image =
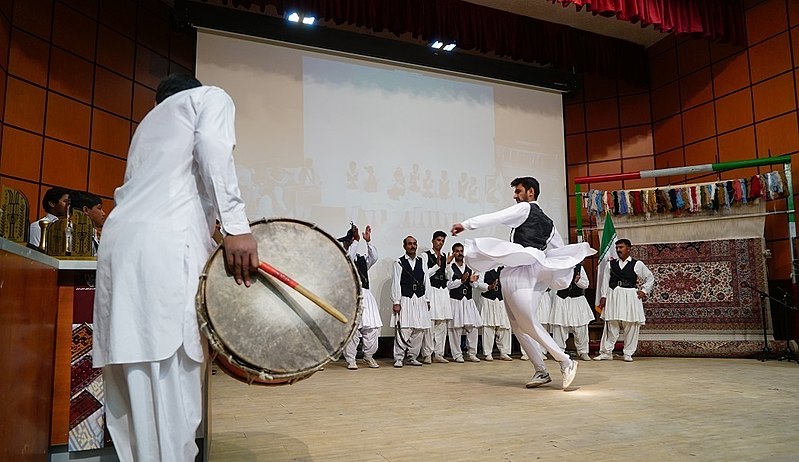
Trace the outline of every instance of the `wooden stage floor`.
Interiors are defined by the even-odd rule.
[[[380,360],[380,369],[369,369],[358,359],[359,371],[348,371],[343,361],[328,365],[324,371],[294,385],[278,387],[247,386],[219,372],[211,378],[212,423],[211,461],[384,461],[399,462],[460,461],[680,461],[799,461],[799,364],[745,359],[636,358],[632,364],[617,360],[581,362],[572,388],[563,392],[557,362],[547,361],[554,382],[537,389],[523,388],[533,371],[528,361],[435,364],[397,369],[387,360]]]

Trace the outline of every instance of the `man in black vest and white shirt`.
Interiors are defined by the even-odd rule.
[[[536,372],[526,386],[531,389],[552,381],[534,339],[560,364],[563,377],[562,388],[567,389],[576,374],[577,362],[570,359],[557,345],[538,320],[537,311],[540,299],[547,288],[558,290],[568,287],[573,279],[573,268],[586,257],[597,253],[586,243],[565,245],[553,222],[541,209],[536,201],[540,192],[540,186],[537,180],[531,177],[520,177],[511,182],[517,204],[500,211],[471,218],[452,227],[452,234],[456,235],[467,229],[471,230],[503,224],[514,228],[512,243],[490,237],[464,240],[467,263],[477,271],[487,271],[497,266],[505,266],[500,276],[505,304],[513,330],[534,366]]]
[[[363,346],[364,360],[371,369],[380,367],[372,357],[377,350],[379,333],[383,324],[380,316],[378,304],[370,289],[368,271],[378,260],[377,248],[371,243],[371,226],[367,225],[363,234],[367,249],[367,255],[357,254],[361,236],[357,227],[353,224],[347,234],[339,240],[347,251],[348,256],[354,264],[361,282],[361,303],[363,309],[359,327],[352,339],[345,347],[344,356],[349,370],[357,370],[356,357],[358,345],[363,338]]]
[[[479,329],[482,325],[482,321],[473,298],[473,289],[477,288],[479,275],[465,264],[463,253],[463,244],[455,243],[452,247],[452,253],[454,260],[447,269],[449,296],[452,309],[452,318],[448,323],[448,335],[450,347],[454,361],[460,363],[464,363],[464,357],[461,347],[461,336],[464,331],[466,335],[467,354],[465,359],[471,362],[480,362],[476,355]]]
[[[423,341],[422,351],[423,363],[449,363],[444,357],[445,346],[447,339],[448,321],[452,319],[452,310],[449,292],[447,288],[447,268],[453,258],[451,254],[445,255],[442,250],[447,234],[443,231],[435,231],[432,238],[432,249],[427,251],[422,254],[427,263],[426,267],[431,285],[431,291],[427,294],[430,305],[431,329],[427,331]]]
[[[422,362],[418,361],[425,329],[430,329],[431,323],[429,311],[430,307],[427,295],[431,291],[430,281],[424,259],[417,254],[417,240],[412,236],[408,236],[402,241],[405,252],[393,265],[392,291],[393,311],[391,322],[396,327],[399,320],[400,332],[397,332],[394,348],[394,367],[402,367],[405,359],[410,365],[421,366]]]
[[[603,280],[599,281],[600,299],[600,305],[603,309],[601,318],[605,320],[605,325],[600,345],[600,354],[593,360],[613,360],[612,354],[615,343],[619,336],[620,327],[624,329],[624,342],[623,355],[624,361],[631,362],[637,347],[640,327],[645,324],[645,315],[643,307],[643,302],[652,291],[655,281],[653,275],[643,262],[634,259],[630,256],[631,242],[627,239],[618,239],[615,244],[616,252],[620,258],[609,261],[609,270],[604,273]],[[636,288],[639,278],[643,281],[641,289]]]

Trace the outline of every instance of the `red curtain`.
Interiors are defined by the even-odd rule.
[[[709,39],[730,42],[740,45],[744,44],[745,38],[743,20],[743,9],[740,1],[734,0],[548,0],[554,3],[561,3],[564,7],[574,4],[578,12],[584,7],[595,15],[614,16],[618,19],[635,23],[640,22],[643,27],[650,25],[663,32],[701,35]]]

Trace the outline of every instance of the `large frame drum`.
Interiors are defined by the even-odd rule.
[[[213,252],[201,276],[196,300],[200,329],[207,338],[220,366],[233,377],[245,382],[269,385],[289,384],[308,377],[331,361],[337,359],[354,334],[361,316],[360,283],[355,269],[341,245],[331,236],[307,222],[291,219],[265,219],[251,224],[252,233],[257,242],[260,258],[291,277],[344,314],[348,320],[346,324],[339,321],[302,295],[270,276],[254,273],[250,289],[238,284],[224,266],[224,253],[221,245]]]

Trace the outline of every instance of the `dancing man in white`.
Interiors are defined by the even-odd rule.
[[[546,366],[532,340],[536,341],[552,355],[560,364],[563,377],[562,388],[566,389],[574,379],[578,363],[561,351],[537,319],[536,313],[542,293],[549,287],[557,290],[568,287],[572,280],[573,268],[586,257],[597,253],[586,243],[565,245],[552,220],[544,213],[536,202],[540,189],[538,181],[531,177],[520,177],[511,182],[517,204],[500,211],[471,218],[452,227],[452,235],[458,235],[466,229],[472,230],[503,224],[514,228],[512,243],[492,238],[465,239],[465,253],[468,264],[477,271],[487,271],[497,266],[505,266],[500,277],[505,302],[512,328],[535,368],[535,375],[525,386],[532,388],[551,382]]]

